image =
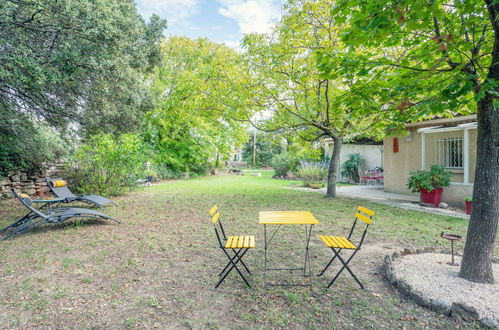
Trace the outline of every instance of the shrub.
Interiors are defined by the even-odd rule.
[[[424,189],[432,192],[435,188],[449,186],[450,182],[451,172],[447,170],[441,165],[432,165],[429,171],[421,170],[410,172],[410,176],[407,183],[407,187],[413,192],[418,192]]]
[[[328,165],[325,161],[319,162],[309,162],[301,161],[300,165],[295,173],[297,177],[302,180],[305,185],[308,186],[313,183],[321,183],[325,182],[328,175]]]
[[[165,180],[178,179],[182,177],[182,172],[173,170],[171,167],[166,164],[162,163],[158,164],[153,164],[153,167],[159,180]]]
[[[365,160],[361,157],[360,153],[352,153],[348,155],[348,159],[343,163],[341,172],[342,176],[347,177],[350,182],[358,183],[360,181],[359,174],[359,169]]]
[[[65,176],[77,190],[82,193],[93,193],[108,196],[123,194],[127,190],[136,186],[137,179],[144,177],[144,169],[143,167],[145,156],[140,138],[136,135],[132,134],[123,134],[117,138],[109,134],[100,134],[92,137],[83,145],[79,147],[67,167]]]
[[[297,160],[290,155],[290,154],[286,152],[273,156],[271,163],[274,170],[276,176],[286,176],[289,172],[294,170],[295,167],[296,169]]]

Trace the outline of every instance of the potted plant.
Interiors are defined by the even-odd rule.
[[[472,207],[472,197],[466,197],[465,200],[466,210],[466,214],[471,215]]]
[[[422,170],[411,172],[406,186],[413,192],[421,192],[421,199],[423,203],[433,204],[436,208],[439,205],[443,188],[444,187],[449,186],[451,173],[442,166],[438,165],[432,165],[430,171]]]

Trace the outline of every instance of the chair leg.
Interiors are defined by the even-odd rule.
[[[216,289],[222,283],[230,272],[235,268],[236,270],[242,278],[247,285],[247,286],[251,288],[251,286],[242,273],[237,266],[237,264],[246,253],[249,249],[250,248],[246,248],[241,255],[236,255],[232,258],[226,253],[232,265],[226,272],[219,281],[215,287]]]
[[[343,266],[338,272],[334,278],[331,281],[327,287],[330,288],[334,283],[339,276],[343,271],[344,269],[348,269],[347,270],[359,285],[363,290],[365,290],[364,286],[362,284],[348,266],[349,263],[358,251],[358,249],[354,251],[347,261],[345,262],[341,256],[339,255],[339,251],[337,251],[333,248],[331,248],[340,261],[343,265]]]
[[[231,264],[231,262],[228,262],[224,269],[219,273],[219,276],[223,276],[222,275],[225,271]],[[252,275],[250,271],[246,265],[243,260],[240,260],[241,263],[249,274],[250,275]],[[236,256],[243,250],[241,249],[238,251],[234,251]],[[224,248],[224,251],[229,258],[230,258],[227,254]]]
[[[326,266],[317,276],[322,276],[332,263],[336,258],[336,255],[333,256],[333,257]],[[337,252],[339,253],[341,250],[341,249]]]

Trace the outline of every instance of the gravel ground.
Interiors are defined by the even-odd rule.
[[[496,280],[496,284],[482,284],[474,283],[458,277],[459,266],[451,266],[447,264],[450,260],[452,256],[446,254],[426,253],[421,254],[407,255],[403,257],[395,259],[393,263],[393,270],[397,277],[403,279],[412,287],[422,292],[425,298],[433,299],[437,298],[442,300],[450,305],[454,302],[459,303],[464,303],[475,308],[479,314],[480,318],[489,317],[499,320],[499,264],[493,264],[494,275]],[[456,262],[461,263],[461,257],[456,256]]]

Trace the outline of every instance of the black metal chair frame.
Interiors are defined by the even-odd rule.
[[[362,284],[359,280],[355,275],[348,265],[353,258],[356,254],[361,248],[368,230],[369,224],[370,223],[366,223],[366,226],[362,235],[359,243],[356,248],[350,256],[346,261],[341,257],[340,252],[344,249],[338,248],[330,247],[333,253],[333,257],[326,266],[317,276],[322,276],[325,272],[330,266],[337,257],[342,264],[342,266],[335,276],[327,286],[329,289],[334,283],[342,272],[346,269],[364,291],[365,289]],[[349,242],[353,234],[355,228],[359,219],[358,220],[357,215],[347,238]],[[372,220],[372,215],[368,215],[369,220]]]
[[[229,261],[224,268],[219,274],[220,279],[214,288],[218,288],[225,279],[234,268],[243,279],[247,286],[251,288],[251,286],[239,268],[237,263],[240,263],[248,273],[251,277],[251,272],[242,259],[247,252],[248,252],[250,248],[237,248],[233,249],[224,247],[227,241],[227,237],[222,223],[219,218],[220,214],[216,210],[212,218],[212,223],[219,245],[219,247],[227,257]],[[226,250],[231,250],[234,254],[232,257]],[[217,221],[218,223],[219,229],[217,229]]]
[[[69,208],[65,207],[55,208],[50,208],[44,213],[32,207],[31,200],[27,201],[22,197],[13,189],[12,190],[13,195],[19,199],[24,206],[29,209],[28,213],[8,226],[0,229],[0,233],[5,233],[8,229],[12,229],[10,233],[1,238],[0,241],[5,240],[13,236],[22,234],[39,226],[46,223],[61,223],[72,218],[99,218],[108,219],[121,224],[121,222],[102,213],[92,210],[80,208]]]

